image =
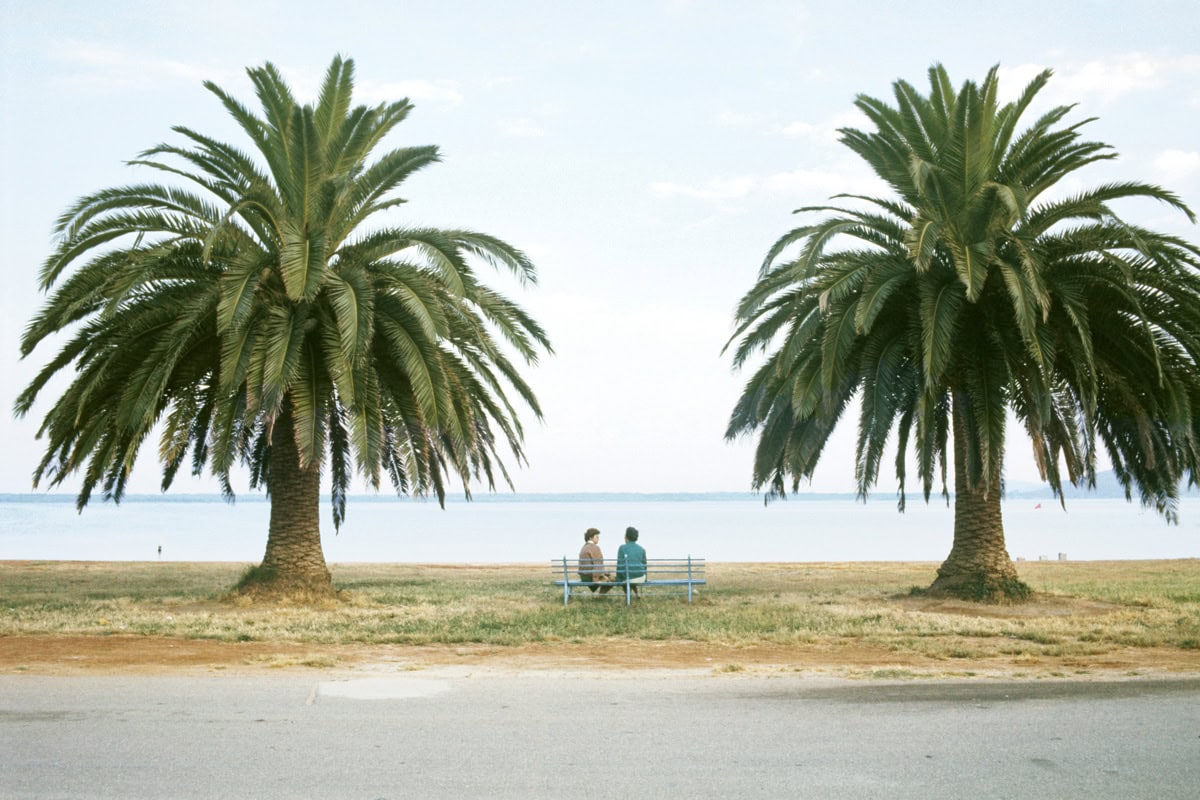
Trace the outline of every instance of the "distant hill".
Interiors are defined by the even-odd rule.
[[[1125,492],[1112,470],[1097,473],[1095,489],[1076,487],[1064,482],[1063,492],[1066,499],[1109,498],[1125,499]],[[1006,487],[1006,497],[1011,498],[1035,498],[1042,499],[1054,497],[1047,483],[1009,482]],[[1188,492],[1185,488],[1184,495],[1194,496],[1200,493],[1194,489]],[[1138,492],[1134,489],[1134,500],[1138,499]]]

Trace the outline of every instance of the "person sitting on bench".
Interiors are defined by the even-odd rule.
[[[598,545],[599,529],[590,528],[585,531],[584,538],[585,543],[579,554],[579,576],[581,581],[591,584],[588,588],[594,594],[598,588],[601,594],[605,594],[612,588],[612,584],[605,583],[610,578],[603,570],[603,555]]]
[[[635,527],[627,527],[625,534],[625,543],[620,546],[617,553],[616,584],[621,584],[628,581],[633,594],[640,596],[638,584],[645,581],[647,570],[647,559],[645,549],[637,543],[639,532]]]

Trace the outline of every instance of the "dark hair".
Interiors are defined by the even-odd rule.
[[[591,540],[594,536],[598,536],[601,532],[595,528],[590,528],[585,531],[584,536],[585,542]]]
[[[637,529],[633,527],[627,527],[625,533],[625,537],[627,541],[636,542],[638,539],[639,533]]]

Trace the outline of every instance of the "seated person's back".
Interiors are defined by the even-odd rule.
[[[618,582],[629,580],[634,580],[645,577],[647,572],[647,559],[645,549],[637,543],[638,535],[637,529],[630,527],[626,529],[625,542],[618,550],[617,557],[617,569],[616,578]]]

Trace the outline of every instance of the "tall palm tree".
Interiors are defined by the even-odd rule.
[[[254,488],[265,487],[271,499],[270,530],[261,572],[275,586],[326,589],[331,585],[321,546],[318,508],[322,468],[328,465],[335,526],[344,520],[346,494],[356,470],[375,488],[385,472],[398,491],[445,497],[449,477],[458,476],[468,497],[472,480],[511,482],[500,451],[523,463],[523,431],[509,393],[541,417],[538,402],[507,352],[531,364],[551,345],[542,329],[523,309],[478,281],[472,261],[510,270],[524,283],[536,282],[535,268],[524,254],[492,236],[470,231],[397,226],[394,210],[404,201],[394,193],[409,175],[440,159],[433,146],[399,148],[371,156],[412,107],[407,100],[352,108],[353,62],[334,58],[315,105],[299,105],[273,64],[248,70],[263,110],[259,117],[213,83],[205,84],[250,139],[250,153],[183,126],[174,129],[187,143],[158,145],[132,163],[158,170],[186,187],[151,182],[109,189],[79,199],[57,222],[58,246],[42,268],[42,288],[53,293],[23,336],[24,356],[50,335],[69,330],[67,342],[16,401],[16,413],[26,414],[50,379],[65,371],[74,376],[40,426],[48,446],[33,481],[56,485],[82,471],[81,510],[97,486],[118,502],[145,438],[158,429],[164,491],[187,460],[196,475],[209,466],[231,498],[230,470],[243,463]]]
[[[947,464],[953,464],[954,543],[931,589],[979,597],[1025,594],[1006,550],[1000,510],[1008,412],[1026,429],[1041,476],[1061,499],[1064,480],[1092,486],[1101,449],[1127,492],[1175,521],[1182,475],[1195,484],[1200,456],[1200,250],[1182,239],[1141,228],[1116,216],[1112,203],[1131,198],[1152,198],[1195,217],[1173,193],[1139,182],[1110,183],[1068,195],[1064,189],[1086,166],[1116,156],[1109,146],[1080,138],[1084,122],[1064,124],[1071,107],[1056,107],[1020,130],[1021,118],[1052,74],[1044,71],[1011,104],[998,103],[998,67],[955,92],[945,68],[933,66],[927,97],[902,80],[894,84],[895,105],[862,95],[855,101],[875,130],[843,129],[840,140],[865,160],[892,191],[887,197],[838,196],[852,203],[799,209],[821,217],[782,236],[768,252],[756,283],[737,306],[734,359],[738,367],[763,354],[730,418],[728,437],[758,433],[753,484],[778,497],[812,474],[836,424],[857,397],[856,479],[860,498],[874,486],[892,433],[902,511],[910,445],[926,502],[938,481],[948,502]]]

